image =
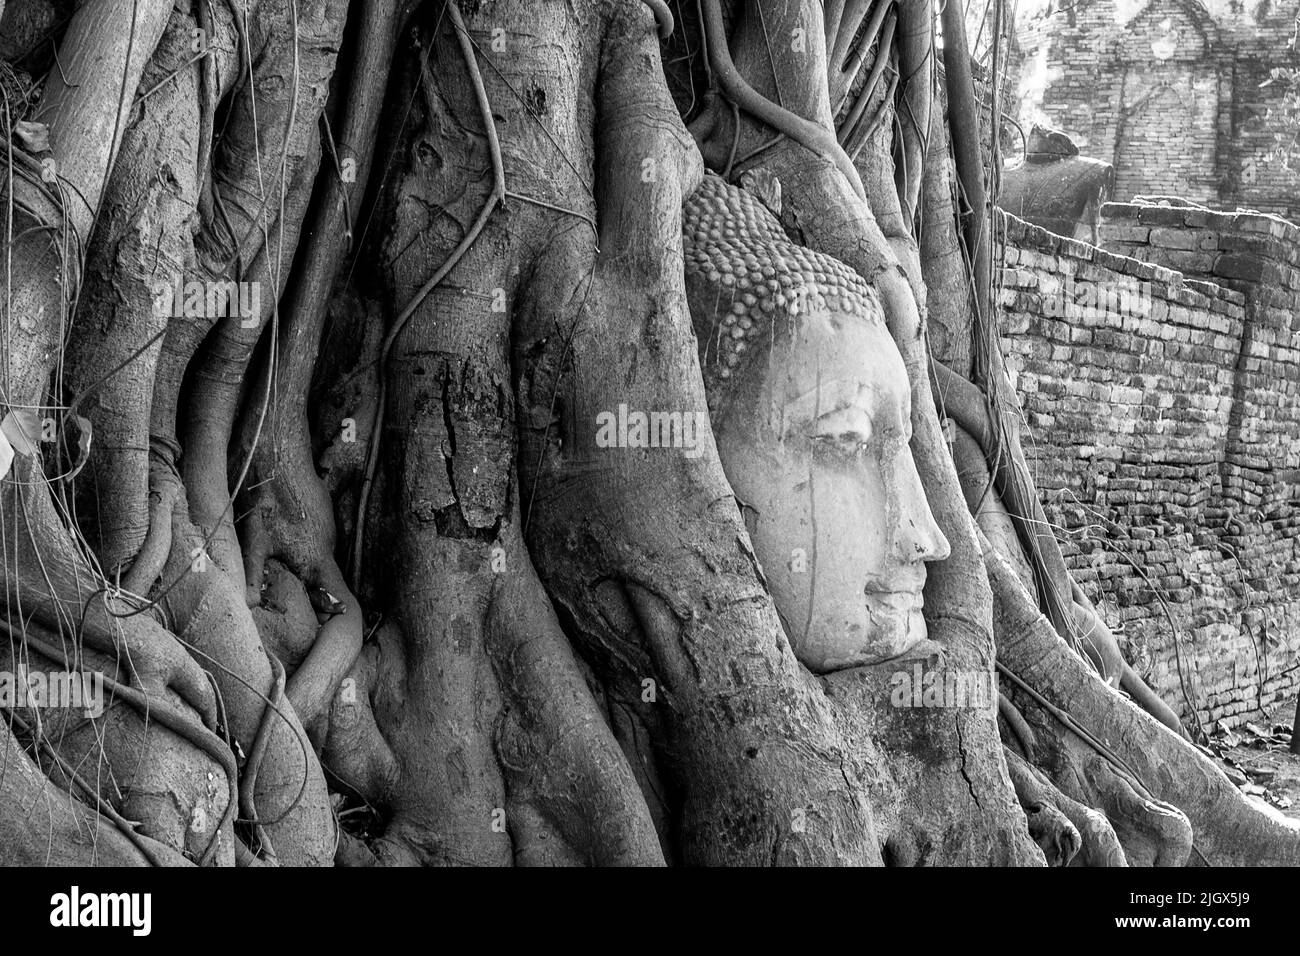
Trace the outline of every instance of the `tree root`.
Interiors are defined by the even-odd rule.
[[[926,139],[930,136],[934,70],[936,52],[933,0],[901,0],[899,16],[899,70],[902,95],[900,124],[901,144],[899,151],[901,167],[896,176],[904,220],[911,226],[918,209],[924,172]]]
[[[746,81],[733,63],[728,44],[719,0],[703,0],[704,21],[710,63],[715,77],[724,95],[741,109],[797,142],[826,162],[838,168],[860,199],[865,196],[862,183],[852,161],[829,130],[779,105],[755,91]]]
[[[642,19],[618,13],[605,27],[594,110],[599,119],[595,143],[585,130],[565,129],[565,152],[595,157],[599,202],[599,255],[558,216],[537,223],[551,239],[521,293],[514,348],[523,430],[520,458],[527,539],[544,581],[615,697],[651,714],[643,726],[662,729],[653,747],[671,781],[691,782],[676,817],[673,856],[689,863],[879,863],[861,769],[848,754],[822,692],[796,662],[768,597],[711,441],[697,458],[666,451],[642,456],[632,451],[597,449],[590,423],[598,410],[626,405],[644,409],[707,408],[685,303],[681,258],[681,198],[698,183],[703,170],[660,78],[659,51],[648,42]],[[503,129],[503,148],[528,148]],[[624,162],[628,155],[644,158],[642,169]],[[560,36],[567,24],[547,23]]]
[[[179,487],[176,483],[168,481],[155,481],[159,467],[156,463],[150,462],[150,502],[148,516],[148,530],[142,543],[120,585],[125,591],[141,597],[146,596],[161,574],[171,549],[171,530],[173,514],[177,504]]]
[[[468,120],[489,132],[494,121],[467,29],[454,15],[433,41],[441,61],[472,64],[437,79],[424,71],[425,130],[413,137],[443,155],[460,155],[467,182],[447,181],[412,163],[397,182],[396,193],[420,198],[418,208],[441,207],[442,221],[467,223],[461,231],[436,232],[398,205],[391,243],[394,293],[407,304],[388,330],[392,369],[384,390],[385,416],[403,423],[402,438],[371,473],[377,500],[400,519],[389,538],[363,528],[357,585],[394,608],[334,695],[325,759],[342,784],[383,813],[383,829],[365,842],[341,841],[339,859],[350,864],[662,863],[659,840],[633,775],[586,686],[528,560],[519,529],[517,486],[513,476],[514,414],[504,342],[511,317],[495,309],[490,313],[464,292],[515,294],[505,249],[527,230],[504,232],[493,196],[503,192],[504,170],[492,138],[468,141],[452,131]],[[395,550],[399,557],[391,583],[365,548]],[[493,167],[486,213],[476,168]],[[429,279],[429,261],[443,263]]]
[[[66,711],[59,727],[35,725],[35,742],[45,738],[55,741],[60,760],[76,766],[87,760],[103,759],[119,778],[108,794],[122,800],[122,810],[143,822],[143,833],[167,845],[192,852],[202,866],[216,861],[224,835],[226,853],[234,840],[229,826],[234,812],[235,762],[224,742],[166,697],[123,685],[105,672],[112,664],[104,661],[87,661],[100,670],[106,691],[139,714],[137,719],[110,708],[100,726],[68,727]],[[76,661],[56,644],[57,638],[31,623],[21,635],[1,623],[26,653],[33,653],[68,672],[78,670]],[[218,790],[203,783],[205,765],[191,759],[166,732],[149,731],[149,724],[154,722],[211,759],[225,772],[229,799],[222,801]],[[52,724],[53,713],[32,714],[33,719]]]
[[[1066,814],[1059,809],[1049,795],[1054,793],[1054,788],[1050,788],[1017,753],[1007,750],[1006,755],[1008,771],[1019,801],[1026,814],[1030,834],[1043,853],[1049,867],[1068,867],[1080,849],[1082,842],[1080,834]]]
[[[993,477],[993,484],[1012,519],[1034,573],[1035,587],[1045,611],[1064,639],[1077,646],[1069,575],[1051,526],[1036,495],[1015,427],[1000,427],[992,421],[987,400],[980,389],[939,362],[932,362],[930,368],[936,404],[941,405],[954,421],[975,439],[984,453]]]
[[[267,705],[277,683],[273,666],[265,654],[241,588],[214,566],[201,564],[205,537],[189,520],[188,510],[179,503],[173,518],[173,549],[164,574],[173,583],[161,601],[176,633],[194,653],[210,667],[224,703],[228,728],[245,756],[256,752],[259,738],[266,734],[266,757],[256,775],[256,818],[263,821],[281,861],[297,865],[325,864],[332,858],[334,822],[316,755],[291,706],[273,706],[274,718],[268,721]]]
[[[158,547],[157,530],[163,525],[149,504],[149,427],[154,376],[165,330],[184,302],[173,302],[173,289],[193,251],[190,222],[196,196],[197,103],[193,71],[187,68],[194,22],[187,14],[174,11],[142,81],[150,85],[175,71],[174,81],[165,82],[123,136],[122,159],[114,168],[105,193],[104,212],[91,239],[84,286],[66,350],[67,385],[75,394],[61,420],[66,424],[83,405],[94,434],[86,477],[77,487],[78,521],[111,578],[115,569],[129,565],[146,544],[153,549],[134,576],[128,575],[128,590],[145,594],[166,552]]]
[[[675,27],[675,20],[667,3],[663,0],[641,0],[653,12],[658,26],[658,35],[661,40],[667,40],[673,34]]]
[[[278,370],[282,396],[271,411],[270,438],[258,443],[260,416],[246,415],[241,432],[241,450],[252,461],[241,536],[249,599],[267,649],[292,649],[286,693],[313,742],[322,743],[330,702],[361,649],[363,633],[362,609],[335,560],[336,535],[330,499],[313,465],[306,407],[336,274],[352,239],[349,210],[365,195],[372,169],[381,108],[398,35],[409,15],[403,0],[383,0],[365,5],[337,145],[353,175],[330,176],[312,214],[302,255],[303,268],[295,277],[279,341]],[[263,609],[263,589],[276,573],[301,579],[297,592],[306,600],[305,586],[327,606],[323,624],[307,613],[296,622],[275,608],[274,594],[267,593],[271,606]],[[269,572],[267,560],[281,562],[282,572]]]
[[[1039,766],[1060,790],[1078,801],[1105,812],[1131,864],[1180,863],[1187,857],[1212,865],[1291,865],[1300,859],[1300,826],[1268,807],[1248,800],[1211,761],[1185,740],[1118,695],[1076,655],[1068,651],[1048,622],[1035,610],[1004,559],[992,551],[985,557],[995,597],[995,624],[999,661],[1058,710],[1070,715],[1121,762],[1118,766],[1020,688],[1005,688],[1033,728],[1038,744]]]
[[[408,322],[433,289],[446,278],[478,239],[493,212],[504,199],[506,191],[504,167],[495,122],[469,35],[456,3],[449,3],[445,8],[454,28],[460,52],[471,80],[486,135],[493,172],[493,187],[486,198],[478,215],[461,240],[443,262],[415,293],[394,320],[382,344],[379,359],[379,393],[369,439],[365,476],[358,500],[353,556],[353,587],[358,590],[361,571],[360,557],[363,546],[367,507],[378,461],[386,401],[386,370],[392,348]],[[425,76],[421,80],[428,83],[432,78]]]
[[[517,513],[506,529],[504,560],[514,572],[498,576],[488,620],[489,647],[497,677],[508,707],[497,737],[497,751],[506,769],[510,803],[529,807],[536,818],[533,834],[555,834],[549,845],[564,844],[578,862],[595,865],[663,865],[664,858],[646,803],[625,757],[584,683],[567,641],[531,565],[521,537]],[[546,840],[525,840],[515,835],[515,856],[518,863],[545,862],[549,859]]]
[[[1028,725],[1023,716],[1005,695],[999,693],[998,708],[999,717],[1004,727],[1003,734],[1004,738],[1008,736],[1015,740],[1024,759],[1032,764],[1035,753],[1035,740],[1032,729]]]
[[[7,724],[0,721],[0,858],[6,866],[145,866],[151,863],[184,866],[190,863],[178,851],[139,833],[130,837],[103,815],[59,789],[35,765],[14,739]]]

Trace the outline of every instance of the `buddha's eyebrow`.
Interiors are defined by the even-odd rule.
[[[909,388],[895,389],[883,382],[866,382],[850,379],[823,380],[820,389],[811,389],[782,404],[780,411],[783,430],[807,425],[847,411],[860,411],[869,418],[874,430],[881,434],[907,436],[910,432],[910,392]]]
[[[791,399],[782,400],[782,407],[787,417],[793,414],[800,414],[809,419],[859,406],[860,396],[873,397],[874,388],[867,384],[845,379],[831,379],[820,382],[819,387],[809,390]]]
[[[840,401],[827,401],[824,397],[819,404],[815,396],[805,396],[790,402],[785,402],[779,410],[783,428],[800,430],[833,414],[839,413],[854,407],[851,403]]]

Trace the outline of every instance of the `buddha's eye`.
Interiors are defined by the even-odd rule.
[[[834,445],[846,449],[856,449],[865,448],[870,445],[870,436],[855,432],[847,432],[843,433],[820,433],[810,436],[814,442]]]
[[[835,459],[847,461],[858,461],[872,449],[871,436],[855,431],[835,433],[822,433],[811,436],[812,447],[815,454],[825,454]]]
[[[849,454],[859,454],[871,445],[874,433],[870,417],[862,410],[854,407],[834,411],[820,417],[810,425],[810,437],[814,446]]]
[[[811,440],[811,454],[814,459],[837,468],[859,469],[869,460],[874,450],[871,443],[862,441],[859,435],[840,435],[814,435]]]

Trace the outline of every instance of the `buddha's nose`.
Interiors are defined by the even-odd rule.
[[[900,519],[898,531],[895,537],[895,548],[898,558],[909,563],[923,561],[943,561],[951,554],[950,545],[934,517],[929,505],[922,482],[911,454],[900,455]]]
[[[922,502],[923,521],[917,527],[916,556],[923,561],[941,561],[947,559],[951,552],[950,544],[940,528],[924,498]]]

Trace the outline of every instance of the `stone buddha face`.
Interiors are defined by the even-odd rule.
[[[932,516],[910,448],[910,387],[903,361],[887,329],[877,295],[841,263],[789,243],[772,215],[754,203],[733,212],[718,205],[716,200],[700,214],[709,228],[691,230],[691,200],[687,205],[687,277],[716,440],[725,473],[742,506],[769,588],[797,657],[815,673],[879,662],[903,654],[926,636],[922,597],[927,561],[946,559],[950,547]],[[745,194],[723,184],[723,205],[742,205]],[[730,262],[732,282],[720,278]]]

